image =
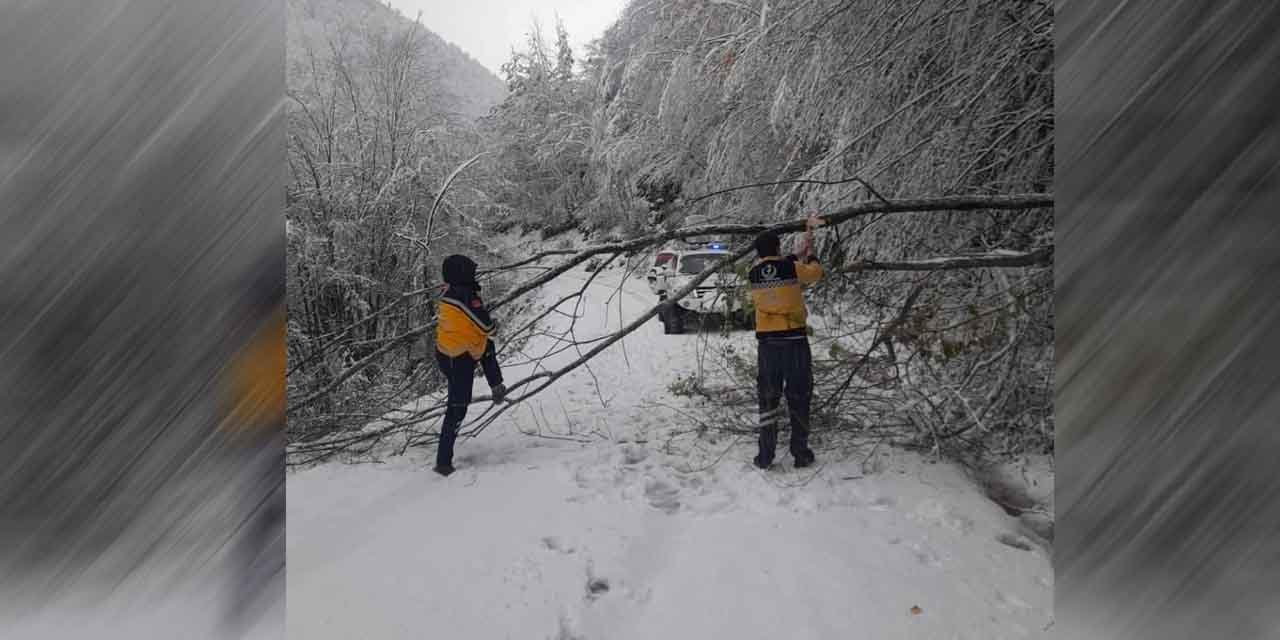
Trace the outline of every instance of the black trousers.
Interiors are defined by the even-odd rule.
[[[810,347],[807,339],[766,339],[758,342],[758,394],[760,427],[759,442],[759,459],[770,464],[775,456],[778,432],[782,419],[781,399],[785,394],[790,420],[790,452],[795,459],[813,458],[808,445],[812,388],[812,367]]]
[[[283,597],[283,583],[277,581],[282,578],[285,566],[285,495],[284,491],[285,471],[285,446],[282,427],[276,436],[249,444],[245,453],[252,482],[245,496],[247,516],[242,523],[235,558],[237,577],[234,584],[230,625],[243,625],[252,623],[253,610],[260,611],[272,601]]]
[[[452,464],[454,445],[460,428],[472,399],[475,374],[477,362],[472,356],[466,353],[456,357],[450,357],[437,351],[437,361],[447,381],[448,392],[447,407],[437,449],[437,465],[448,466]],[[490,340],[479,363],[490,387],[502,383],[502,377],[496,354],[494,343]]]

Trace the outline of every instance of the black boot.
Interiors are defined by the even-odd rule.
[[[811,466],[815,463],[816,457],[812,451],[807,450],[797,455],[794,455],[794,466],[797,468],[805,468]]]
[[[446,424],[443,424],[437,448],[437,461],[433,471],[446,477],[455,471],[452,461],[454,456],[454,446],[457,436],[457,425],[446,416]]]
[[[503,383],[499,383],[491,387],[491,392],[492,402],[495,404],[499,404],[505,402],[507,393],[507,389]]]

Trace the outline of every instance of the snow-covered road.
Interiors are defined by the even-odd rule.
[[[1052,617],[1052,569],[1046,551],[1017,549],[996,539],[1016,532],[1014,521],[982,495],[958,469],[894,450],[877,453],[873,473],[863,474],[862,456],[848,461],[825,460],[817,474],[796,472],[782,446],[780,472],[762,472],[749,465],[753,444],[744,440],[711,466],[665,445],[670,432],[689,427],[668,387],[677,375],[695,368],[699,342],[718,346],[721,336],[664,336],[656,319],[495,424],[475,439],[460,441],[455,475],[445,479],[429,471],[433,451],[415,451],[378,465],[327,464],[292,474],[288,482],[288,636],[299,640],[428,638],[616,640],[662,638],[998,639],[1047,637]],[[643,282],[609,270],[599,276],[578,308],[577,338],[597,337],[647,309],[652,299]],[[529,357],[562,347],[553,336],[569,325],[570,301],[523,350]],[[588,274],[575,271],[548,286],[542,297],[552,301],[580,287]],[[504,354],[508,382],[532,372],[520,354]],[[544,363],[556,367],[578,357],[570,348]],[[737,332],[728,341],[752,350],[751,335]],[[530,436],[528,432],[572,437],[586,442]],[[477,395],[488,392],[478,378]]]

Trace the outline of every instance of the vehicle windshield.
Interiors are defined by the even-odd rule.
[[[700,273],[709,267],[714,265],[726,256],[722,253],[702,253],[685,255],[681,258],[679,272],[682,274],[695,275]]]

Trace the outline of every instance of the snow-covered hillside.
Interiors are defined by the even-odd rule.
[[[309,48],[322,56],[337,43],[355,49],[358,29],[385,30],[394,33],[409,28],[416,16],[407,16],[377,0],[286,0],[287,69],[290,89],[307,85],[311,61],[307,53]],[[469,119],[475,119],[485,115],[508,94],[505,83],[461,48],[447,41],[432,31],[432,15],[423,15],[420,37],[424,54],[429,58],[435,81],[439,83],[432,96],[439,106],[454,110]],[[351,30],[338,36],[344,28]]]
[[[553,638],[562,639],[735,638],[997,639],[1046,637],[1052,618],[1053,575],[1047,552],[1018,538],[1016,522],[981,494],[959,469],[888,449],[839,461],[823,456],[812,470],[794,471],[783,446],[780,469],[764,473],[748,464],[754,445],[747,439],[703,451],[668,446],[672,435],[691,426],[666,387],[680,374],[694,368],[699,341],[723,339],[717,335],[664,336],[656,320],[524,405],[516,408],[475,439],[460,441],[456,473],[447,479],[430,472],[433,451],[419,450],[380,464],[319,466],[292,474],[288,483],[289,637],[298,639],[361,638]],[[602,335],[646,309],[652,301],[643,282],[617,271],[603,272],[577,307],[577,339]],[[568,302],[521,354],[505,354],[508,364],[561,348],[556,335],[569,326],[576,302]],[[542,299],[555,300],[580,288],[589,274],[576,271],[548,285]],[[572,347],[543,362],[553,367],[578,357]],[[507,381],[523,379],[531,365],[507,365]],[[751,334],[738,332],[728,339],[753,349]],[[487,395],[482,379],[477,379],[477,395]]]

